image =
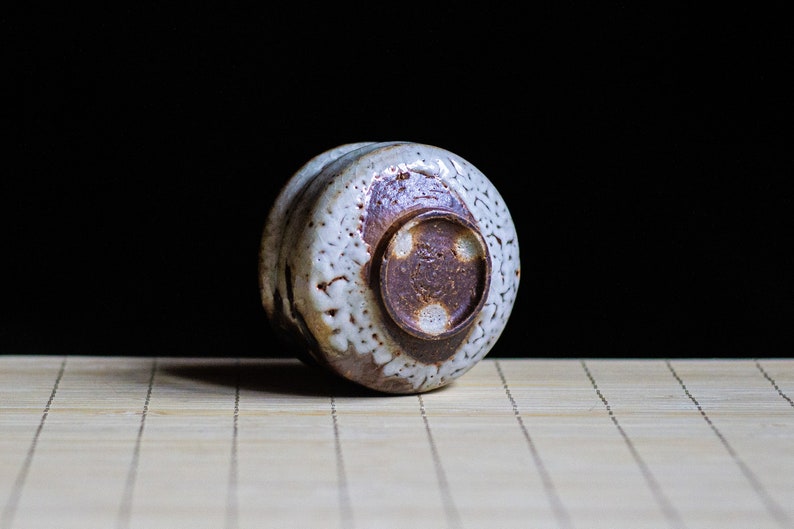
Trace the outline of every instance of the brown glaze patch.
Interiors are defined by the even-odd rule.
[[[484,303],[488,289],[491,265],[487,247],[475,227],[475,221],[461,199],[437,176],[418,173],[400,168],[385,171],[373,179],[362,227],[363,238],[373,252],[373,258],[362,270],[363,278],[377,294],[384,316],[384,326],[403,352],[412,358],[426,364],[440,363],[453,356],[471,331],[471,324]],[[408,226],[409,235],[416,240],[416,245],[408,250],[400,239],[401,229],[414,220],[419,221],[415,230]],[[461,236],[468,243],[475,241],[475,256],[457,250]],[[443,317],[445,329],[434,327],[434,318]]]
[[[364,241],[375,249],[386,232],[395,230],[394,224],[400,218],[422,210],[437,209],[450,211],[473,220],[463,203],[438,177],[407,171],[398,170],[394,174],[380,175],[374,179],[370,188],[363,233]]]

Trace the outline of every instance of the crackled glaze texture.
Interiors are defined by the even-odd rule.
[[[490,351],[507,323],[514,304],[520,277],[519,247],[514,224],[502,196],[479,170],[457,155],[437,147],[409,142],[367,142],[339,146],[308,161],[285,185],[268,215],[261,243],[259,271],[261,302],[273,327],[309,361],[317,363],[354,382],[378,391],[403,394],[424,392],[446,385],[470,369]]]

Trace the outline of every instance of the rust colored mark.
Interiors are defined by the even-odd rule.
[[[471,330],[471,324],[486,300],[489,284],[491,262],[487,247],[475,226],[475,220],[460,198],[437,176],[410,172],[402,170],[378,175],[373,179],[361,228],[363,238],[374,256],[361,270],[364,279],[376,293],[385,318],[382,323],[404,354],[424,363],[440,363],[454,355]],[[391,243],[402,228],[416,218],[436,219],[407,234],[405,238]],[[401,263],[399,259],[409,257],[409,261]]]

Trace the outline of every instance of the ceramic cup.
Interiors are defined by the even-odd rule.
[[[271,208],[264,227],[260,248],[259,279],[262,305],[275,331],[304,361],[321,366],[353,382],[381,392],[397,394],[421,393],[446,385],[467,372],[491,350],[506,325],[514,305],[520,277],[519,247],[515,226],[503,198],[486,176],[465,159],[441,148],[418,143],[393,141],[344,144],[313,157],[287,181]]]

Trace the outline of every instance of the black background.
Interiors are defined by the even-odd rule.
[[[792,34],[782,14],[748,4],[701,13],[667,4],[638,8],[621,3],[529,5],[520,9],[410,6],[272,5],[167,8],[142,1],[112,10],[56,11],[5,16],[4,128],[9,135],[2,179],[2,353],[136,355],[279,356],[284,353],[275,343],[259,303],[256,273],[259,238],[267,211],[281,186],[309,157],[346,142],[404,140],[437,145],[464,157],[486,174],[505,198],[518,226],[523,275],[512,317],[491,356],[702,356],[791,356],[794,293],[791,218]]]

